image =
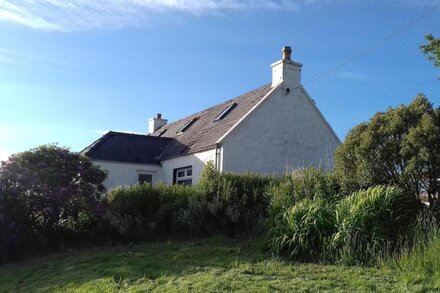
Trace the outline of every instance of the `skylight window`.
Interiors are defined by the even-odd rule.
[[[158,137],[161,137],[167,130],[168,129],[163,129],[161,130],[160,131],[156,136]]]
[[[177,132],[177,134],[180,134],[187,130],[192,124],[194,124],[198,118],[199,117],[196,117],[186,122]]]
[[[237,103],[232,103],[234,104],[231,104],[225,108],[222,112],[220,112],[214,120],[214,122],[217,121],[221,120],[234,109],[237,105]]]

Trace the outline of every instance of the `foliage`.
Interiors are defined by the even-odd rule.
[[[266,198],[266,186],[270,184],[271,178],[251,174],[243,175],[221,174],[214,170],[212,164],[208,164],[202,173],[200,183],[195,186],[165,185],[161,184],[154,186],[148,184],[118,187],[109,191],[108,195],[103,201],[103,206],[105,210],[105,218],[120,239],[132,241],[161,240],[172,238],[182,238],[203,237],[216,235],[239,236],[253,236],[262,229],[267,212],[268,202]]]
[[[105,178],[106,174],[93,165],[89,160],[64,148],[53,145],[46,145],[14,155],[0,166],[0,223],[1,245],[3,250],[0,254],[27,249],[33,250],[40,245],[56,245],[68,233],[79,233],[91,227],[86,223],[94,220],[89,218],[95,216],[99,210],[98,201],[104,189],[102,183]],[[31,239],[37,243],[31,244]]]
[[[189,203],[188,208],[181,211],[179,218],[182,224],[190,234],[200,236],[217,235],[240,236],[251,236],[259,233],[263,227],[265,219],[267,215],[268,202],[266,189],[274,179],[255,174],[245,174],[241,175],[231,174],[221,174],[215,171],[212,164],[208,164],[202,173],[200,182],[197,187],[199,195],[189,199]]]
[[[338,177],[346,193],[377,185],[396,185],[402,188],[411,196],[417,197],[424,188],[430,195],[431,204],[435,194],[439,192],[440,169],[438,164],[440,157],[438,150],[440,145],[440,109],[434,109],[426,97],[420,94],[408,106],[402,105],[395,108],[390,108],[385,112],[379,112],[372,117],[369,122],[361,123],[350,131],[342,145],[337,149],[335,157],[335,166]]]
[[[428,55],[428,60],[434,62],[434,66],[440,67],[440,38],[436,38],[431,34],[425,36],[425,37],[428,42],[427,44],[424,44],[420,46],[421,51],[426,55]],[[440,80],[440,75],[439,78]]]
[[[200,175],[200,180],[197,186],[201,191],[201,192],[206,193],[213,194],[217,191],[218,187],[218,183],[220,179],[220,173],[216,170],[214,166],[213,161],[207,161],[206,165]]]
[[[269,227],[274,225],[274,220],[279,214],[283,214],[285,211],[296,203],[304,199],[324,199],[334,203],[339,197],[340,187],[334,171],[329,171],[325,172],[323,169],[312,167],[309,168],[299,169],[289,174],[285,174],[282,178],[271,185],[268,192],[268,196],[270,200],[269,211]]]
[[[109,191],[108,195],[103,199],[102,203],[105,210],[105,219],[121,238],[126,240],[133,241],[162,240],[166,239],[170,236],[170,232],[177,223],[178,211],[187,207],[189,198],[195,196],[196,190],[190,186],[176,185],[168,185],[160,184],[155,186],[145,183],[136,185],[120,187],[115,188]]]
[[[335,231],[335,216],[332,204],[322,199],[313,200],[306,198],[294,205],[283,214],[277,217],[274,224],[269,231],[269,239],[268,243],[270,250],[277,254],[282,254],[287,255],[296,260],[314,261],[326,259],[326,247],[329,246],[331,237]]]
[[[378,256],[383,256],[399,248],[399,245],[403,244],[402,239],[415,220],[420,208],[420,203],[413,198],[409,197],[401,190],[395,187],[378,186],[357,192],[341,200],[336,206],[336,219],[337,231],[333,237],[333,246],[338,253],[342,261],[346,263],[370,263],[375,260]]]

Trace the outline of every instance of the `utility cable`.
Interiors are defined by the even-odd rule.
[[[440,2],[431,8],[408,23],[392,33],[383,39],[364,50],[346,61],[335,67],[322,74],[311,80],[302,85],[307,85],[317,81],[338,70],[344,66],[350,63],[368,53],[394,37],[409,27],[414,24],[422,18],[440,6]]]

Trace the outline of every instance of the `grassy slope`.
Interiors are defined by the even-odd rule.
[[[19,263],[0,266],[0,292],[17,291],[52,291],[101,292],[128,291],[132,292],[143,291],[187,291],[212,292],[228,290],[252,292],[285,291],[381,291],[406,291],[423,290],[419,283],[414,289],[408,287],[399,281],[399,275],[394,271],[379,269],[310,264],[297,264],[275,258],[263,253],[258,245],[251,242],[231,242],[217,239],[187,243],[148,244],[110,248],[97,248],[41,257]]]

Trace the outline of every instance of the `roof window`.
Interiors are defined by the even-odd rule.
[[[221,120],[234,109],[237,105],[237,103],[232,103],[234,104],[231,104],[224,109],[224,110],[220,112],[214,120],[214,122],[217,121]]]
[[[192,124],[197,121],[198,117],[195,117],[185,123],[177,132],[177,134],[180,134],[187,130]]]
[[[161,129],[157,135],[155,136],[160,137],[167,131],[167,130],[168,129],[162,129],[162,131]]]

